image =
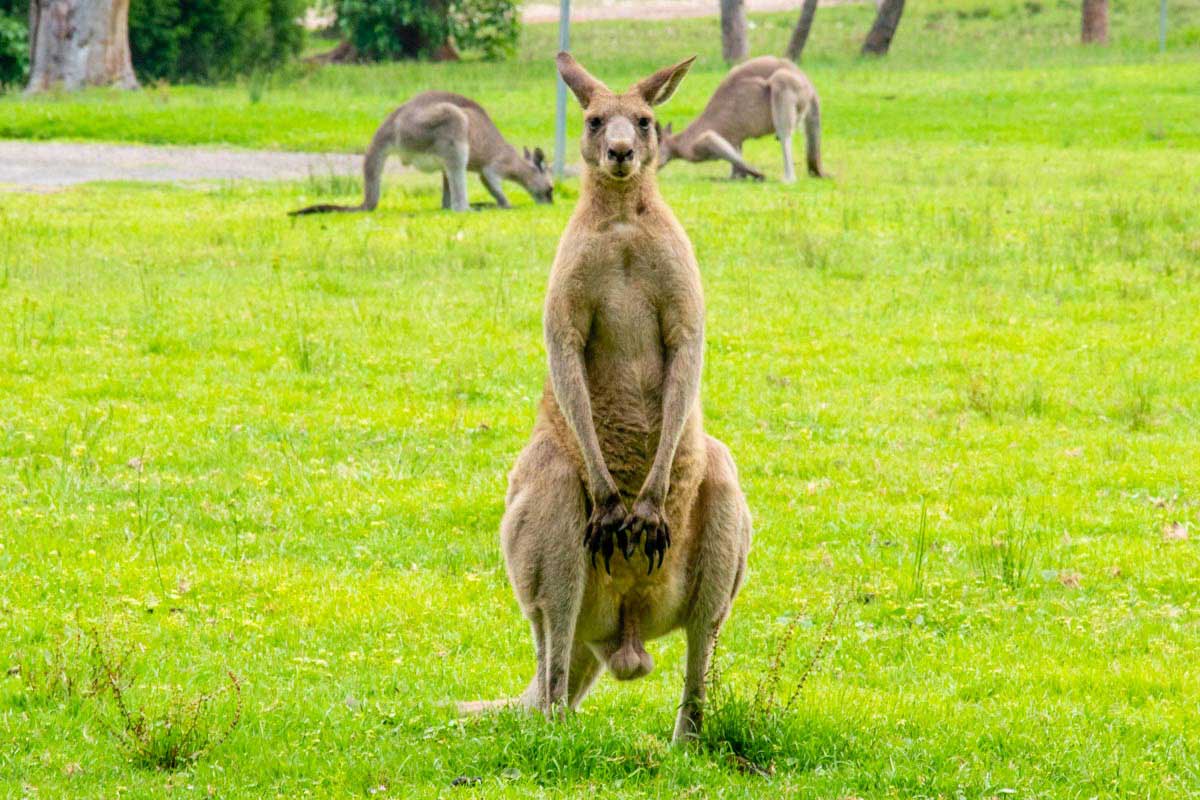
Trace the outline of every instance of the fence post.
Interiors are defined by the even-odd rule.
[[[562,180],[565,171],[566,122],[567,87],[556,71],[557,81],[554,170],[555,178]],[[560,0],[559,51],[568,51],[569,45],[570,0]]]
[[[1159,39],[1160,49],[1160,53],[1166,53],[1167,24],[1167,0],[1160,0]]]

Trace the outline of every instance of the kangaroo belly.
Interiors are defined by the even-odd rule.
[[[406,165],[411,166],[423,172],[432,173],[443,171],[444,166],[442,159],[437,154],[425,152],[408,150],[399,150],[399,153],[401,162]]]

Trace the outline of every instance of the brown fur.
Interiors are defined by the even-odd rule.
[[[478,172],[484,185],[502,209],[510,207],[501,185],[503,178],[522,184],[537,202],[551,203],[553,184],[542,151],[538,147],[531,153],[527,148],[523,156],[505,140],[485,110],[477,103],[461,95],[445,92],[429,91],[417,95],[391,113],[376,131],[364,160],[364,200],[359,206],[315,205],[289,213],[296,215],[337,211],[373,211],[380,200],[383,168],[387,157],[393,152],[399,153],[404,164],[413,164],[425,171],[442,171],[443,183],[442,208],[467,211],[466,171]]]
[[[695,162],[719,159],[730,161],[733,178],[750,177],[761,179],[764,175],[742,160],[741,151],[744,140],[773,135],[781,142],[784,161],[784,180],[789,182],[795,179],[792,155],[792,136],[799,120],[805,124],[807,168],[812,177],[824,177],[820,153],[820,114],[818,97],[810,80],[794,63],[782,58],[763,56],[748,61],[734,68],[719,85],[701,115],[683,131],[673,135],[668,125],[660,153],[660,167],[675,157]]]
[[[699,398],[705,312],[698,268],[689,239],[660,195],[655,178],[658,138],[651,105],[668,99],[692,61],[659,71],[620,96],[612,93],[563,52],[558,69],[585,109],[581,196],[560,243],[548,286],[544,319],[550,373],[531,440],[511,472],[501,535],[510,581],[533,630],[539,670],[518,702],[550,713],[561,704],[577,707],[604,663],[619,680],[642,677],[654,666],[642,643],[684,627],[689,642],[685,688],[675,730],[676,741],[696,736],[701,723],[705,676],[717,633],[743,580],[750,541],[750,517],[728,449],[703,431]],[[491,704],[467,704],[463,710],[478,710]]]

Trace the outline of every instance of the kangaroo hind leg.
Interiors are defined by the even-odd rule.
[[[454,211],[468,211],[466,172],[469,160],[469,118],[462,109],[450,103],[437,103],[428,107],[416,110],[406,120],[406,137],[410,150],[435,156],[442,161],[444,178],[443,187],[443,208],[449,194],[449,207]]]
[[[776,136],[781,144],[784,166],[784,174],[783,181],[790,183],[796,180],[792,147],[793,134],[797,126],[799,112],[798,107],[800,99],[800,86],[795,77],[782,70],[773,75],[770,80],[770,102],[772,119]]]
[[[764,178],[763,174],[747,163],[743,158],[739,150],[723,137],[714,131],[707,131],[698,138],[695,144],[695,151],[701,160],[726,160],[731,164],[734,177],[750,177],[760,181]]]
[[[744,578],[751,535],[751,520],[732,459],[724,445],[709,437],[708,470],[697,497],[696,522],[700,537],[697,570],[699,584],[693,590],[694,599],[685,623],[687,638],[687,662],[684,688],[672,741],[678,743],[697,738],[702,727],[707,675],[717,638]]]
[[[467,192],[467,166],[469,158],[469,146],[464,136],[463,140],[444,143],[439,149],[445,166],[445,173],[449,191],[449,201],[451,210],[458,211],[470,211]]]
[[[510,476],[510,486],[500,533],[509,577],[522,610],[531,622],[538,662],[537,675],[524,696],[526,703],[549,714],[566,703],[573,670],[581,692],[591,685],[586,671],[594,669],[594,656],[575,647],[575,628],[588,575],[582,541],[586,522],[585,493],[581,479],[570,460],[548,436],[538,436],[522,453]]]

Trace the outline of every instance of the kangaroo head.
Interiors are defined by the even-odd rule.
[[[629,181],[656,167],[659,154],[659,133],[652,107],[669,100],[694,61],[695,57],[662,69],[635,84],[623,94],[615,94],[601,82],[592,76],[566,52],[559,52],[557,59],[558,69],[565,83],[573,92],[584,110],[585,123],[580,152],[589,169],[615,182]]]
[[[525,146],[523,154],[526,177],[523,184],[535,201],[540,204],[548,204],[553,202],[553,179],[546,161],[543,150],[539,147],[535,147],[532,152]]]

